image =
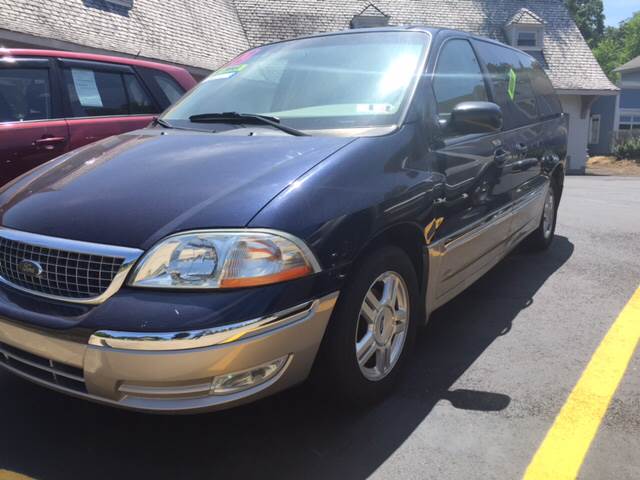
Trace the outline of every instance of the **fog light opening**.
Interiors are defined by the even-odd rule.
[[[274,378],[277,374],[281,372],[287,364],[290,356],[287,355],[280,358],[244,371],[236,372],[219,376],[213,379],[211,390],[211,395],[228,395],[252,388],[260,385]]]

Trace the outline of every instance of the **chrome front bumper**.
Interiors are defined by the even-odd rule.
[[[224,327],[198,331],[148,334],[107,331],[95,332],[87,345],[48,335],[0,318],[0,366],[35,383],[75,396],[118,407],[144,411],[173,413],[177,412],[192,413],[228,408],[266,396],[301,382],[308,376],[338,296],[337,292],[318,299],[267,317]],[[282,358],[278,372],[262,383],[228,394],[215,394],[216,380],[233,373],[245,371]]]

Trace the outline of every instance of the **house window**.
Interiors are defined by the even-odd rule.
[[[107,4],[108,3],[116,5],[127,8],[129,8],[129,9],[133,7],[133,1],[135,0],[105,0]]]
[[[372,15],[355,15],[352,20],[350,24],[352,28],[356,29],[361,28],[374,28],[387,26],[389,23],[389,17],[380,15],[376,16]]]
[[[622,115],[620,118],[619,126],[619,130],[640,130],[640,116]]]
[[[601,117],[599,114],[595,114],[590,117],[589,140],[589,144],[598,144],[599,142],[600,131]]]
[[[537,47],[537,37],[536,32],[530,31],[521,31],[517,33],[517,47]]]

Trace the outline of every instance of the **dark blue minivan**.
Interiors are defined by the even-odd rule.
[[[356,402],[378,399],[390,390],[407,360],[417,326],[427,323],[430,313],[464,290],[518,245],[544,251],[553,240],[556,214],[562,191],[567,140],[567,120],[547,76],[536,59],[511,47],[456,31],[413,27],[353,30],[276,43],[247,51],[208,77],[146,129],[115,136],[64,155],[20,177],[0,190],[0,367],[55,390],[113,406],[153,412],[199,412],[224,408],[260,398],[312,377],[333,396]]]

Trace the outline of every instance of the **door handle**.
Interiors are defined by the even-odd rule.
[[[452,207],[456,206],[465,201],[469,198],[469,194],[463,193],[454,199],[449,200],[445,197],[441,197],[437,198],[432,202],[434,206],[438,205],[442,205],[448,207]]]
[[[514,171],[525,171],[529,169],[538,165],[538,161],[535,159],[524,159],[518,161],[514,163],[512,167]]]
[[[44,138],[36,139],[34,143],[37,145],[47,145],[58,144],[62,143],[67,140],[66,139],[65,137],[48,137]]]
[[[44,138],[36,139],[33,144],[37,147],[43,147],[48,150],[55,148],[55,146],[64,143],[67,139],[64,137],[46,137]]]
[[[528,147],[527,145],[522,143],[519,143],[515,145],[515,150],[521,155],[526,155],[528,151]]]
[[[509,157],[509,152],[503,149],[498,149],[495,153],[494,158],[494,162],[500,167],[504,165],[506,161]]]

